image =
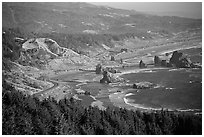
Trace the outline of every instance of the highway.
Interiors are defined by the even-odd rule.
[[[44,94],[55,88],[59,86],[59,83],[55,81],[51,80],[46,80],[54,84],[55,85],[47,89],[37,93],[33,94],[33,97],[38,97],[42,95],[40,94]]]

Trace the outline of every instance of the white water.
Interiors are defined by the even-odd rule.
[[[152,70],[168,69],[170,68],[146,68],[144,69],[137,69],[124,71],[120,73],[116,73],[115,76],[118,76],[116,77],[121,76],[127,74],[133,73],[146,72],[148,73],[157,72]]]
[[[176,109],[164,108],[160,108],[146,107],[140,104],[130,103],[133,101],[131,99],[123,98],[125,103],[126,104],[134,107],[139,109],[150,110],[154,110],[155,111],[164,109],[163,110],[173,111],[186,112],[195,112],[193,111],[197,112],[195,111],[200,112],[197,114],[202,114],[202,110],[200,109],[180,109],[182,108]]]
[[[132,93],[129,93],[125,95],[125,97],[133,95],[136,95]]]
[[[162,108],[158,108],[146,107],[142,105],[138,104],[131,103],[129,102],[131,101],[126,98],[124,98],[125,105],[126,104],[132,106],[139,109],[150,110],[162,110]],[[170,109],[167,110],[172,111]],[[164,108],[163,107],[163,109],[164,109]]]

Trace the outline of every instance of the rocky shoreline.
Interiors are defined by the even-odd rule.
[[[127,66],[123,67],[123,65],[121,64],[114,67],[114,66],[111,67],[109,66],[104,65],[102,69],[102,66],[99,66],[100,70],[104,69],[106,73],[106,75],[99,71],[99,75],[95,73],[93,65],[90,69],[83,68],[79,69],[67,70],[57,72],[53,72],[51,76],[49,72],[48,71],[49,78],[57,81],[62,82],[63,81],[69,85],[71,81],[72,82],[77,82],[78,84],[74,85],[78,88],[84,85],[86,86],[89,82],[98,82],[105,83],[111,87],[110,89],[113,89],[114,86],[129,86],[132,88],[135,83],[128,83],[128,81],[125,81],[120,77],[126,74],[137,73],[152,73],[157,72],[154,70],[168,69],[172,70],[172,68],[170,67],[148,65],[144,68],[139,68],[139,63],[138,61],[137,66],[135,63],[131,63]],[[132,101],[127,99],[129,92],[124,90],[113,91],[115,90],[108,90],[103,93],[105,97],[102,102],[100,96],[99,95],[90,105],[93,106],[97,106],[101,109],[104,110],[106,106],[110,105],[110,102],[115,106],[119,107],[123,107],[129,109],[138,110],[138,109],[142,111],[153,110],[153,108],[146,108],[140,105],[135,105]],[[163,52],[159,55],[165,56],[167,53],[171,55],[171,53],[176,50],[168,50],[166,51],[161,51]],[[140,85],[136,84],[134,88],[143,88],[148,84],[146,83],[139,83]],[[196,46],[190,47],[184,47],[178,49],[181,50],[193,48],[200,48],[200,45]],[[72,88],[69,92],[69,93],[73,92],[73,93],[72,96],[77,99],[81,98],[73,95],[78,92],[74,91],[71,91],[75,88],[74,87],[70,87]],[[149,59],[153,60],[154,56],[143,56],[142,59],[147,60],[145,59]],[[99,94],[100,95],[100,88],[97,87],[95,92],[98,92]],[[86,75],[90,75],[91,79],[83,77]],[[59,95],[61,99],[62,97],[66,95],[63,92],[63,95]],[[123,63],[126,64],[126,60],[123,60]],[[142,62],[145,63],[147,62]]]

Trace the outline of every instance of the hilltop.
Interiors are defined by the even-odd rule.
[[[25,3],[5,3],[4,1],[2,10],[3,14],[2,19],[2,23],[3,27],[9,28],[18,27],[23,30],[30,32],[37,33],[66,33],[70,34],[74,33],[93,34],[105,34],[109,33],[113,34],[130,33],[145,33],[150,32],[161,33],[174,33],[188,29],[200,27],[203,22],[199,19],[182,18],[171,16],[172,17],[164,16],[162,17],[129,10],[116,9],[114,8],[103,6],[96,6],[91,4],[85,3],[31,3],[33,2]]]

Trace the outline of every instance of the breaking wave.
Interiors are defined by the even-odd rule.
[[[124,98],[125,105],[126,104],[132,106],[138,109],[147,110],[155,111],[162,110],[174,111],[183,112],[195,112],[195,114],[202,114],[202,110],[200,109],[177,109],[163,108],[159,108],[147,107],[143,105],[139,104],[131,103],[134,102],[134,101],[135,100],[131,99]]]
[[[125,98],[124,99],[125,104],[132,106],[139,109],[148,110],[162,110],[162,108],[158,108],[146,107],[140,104],[130,103],[134,101],[133,100]],[[169,109],[168,108],[168,110],[169,110]]]
[[[180,71],[185,69],[187,68],[177,68],[175,69],[170,69],[169,72],[174,71]]]
[[[125,97],[133,95],[136,95],[132,93],[129,93],[125,95]]]

